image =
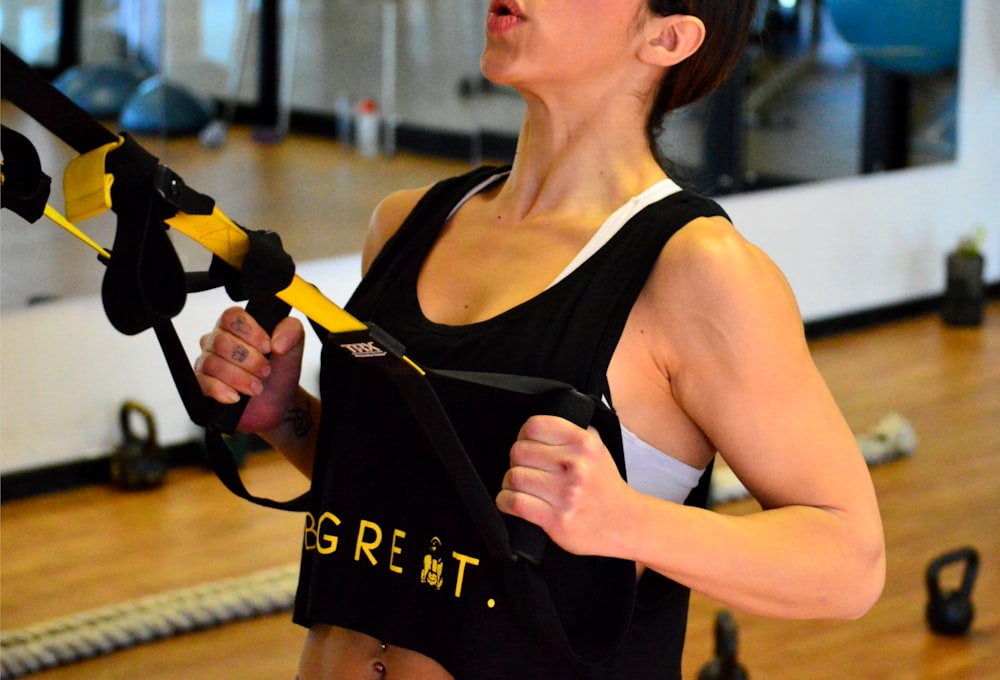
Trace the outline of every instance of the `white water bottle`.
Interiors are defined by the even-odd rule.
[[[378,155],[379,149],[380,116],[376,102],[371,99],[365,99],[359,102],[355,123],[355,144],[359,154],[367,158],[372,158]]]

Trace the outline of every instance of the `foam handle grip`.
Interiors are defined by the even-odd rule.
[[[588,427],[593,417],[597,405],[594,399],[573,389],[566,389],[552,392],[546,395],[539,415],[554,415],[565,419],[582,428]],[[546,548],[550,540],[548,536],[540,527],[521,518],[510,516],[508,520],[511,548],[515,555],[537,566],[541,563]]]
[[[205,422],[205,426],[225,433],[231,433],[235,431],[251,397],[247,395],[241,395],[239,402],[232,404],[222,404],[213,400],[209,401]],[[280,321],[287,317],[290,311],[290,306],[276,298],[272,297],[264,299],[253,299],[248,302],[246,310],[268,334],[272,333]]]

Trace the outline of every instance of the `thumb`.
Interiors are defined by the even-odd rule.
[[[298,380],[305,343],[305,334],[303,326],[300,320],[294,317],[287,317],[276,326],[271,336],[271,354],[269,358],[273,375],[278,374],[284,374],[287,379]]]

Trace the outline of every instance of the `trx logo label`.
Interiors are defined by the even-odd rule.
[[[374,341],[341,344],[340,347],[351,353],[354,358],[358,359],[377,358],[386,356],[387,352]]]
[[[348,541],[353,533],[353,545],[348,547],[350,557],[355,563],[368,565],[372,568],[383,568],[392,573],[413,579],[421,587],[428,587],[461,599],[466,578],[475,576],[475,567],[480,566],[480,558],[445,549],[441,540],[437,537],[432,538],[429,546],[420,551],[419,572],[415,569],[404,570],[404,551],[406,531],[396,528],[384,533],[381,525],[361,518],[356,529],[348,528]],[[339,538],[342,528],[340,518],[330,512],[324,512],[318,517],[308,512],[305,517],[304,548],[323,556],[335,554],[340,547]],[[492,608],[496,603],[491,600],[487,605]],[[411,561],[410,566],[418,566]]]

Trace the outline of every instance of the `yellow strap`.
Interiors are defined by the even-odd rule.
[[[44,215],[53,222],[67,231],[91,247],[104,257],[110,259],[110,253],[94,241],[49,205],[47,203],[44,210]]]
[[[103,248],[68,220],[50,205],[46,203],[43,213],[47,218],[91,247],[101,255],[106,258],[110,258],[110,254]],[[5,174],[0,169],[0,185],[5,181]],[[2,161],[0,161],[0,168],[4,167]]]
[[[64,174],[64,189],[67,216],[77,222],[112,208],[110,190],[114,179],[112,175],[105,172],[107,154],[120,147],[124,140],[119,138],[118,142],[110,143],[75,158],[68,164]],[[194,240],[235,268],[240,270],[250,246],[250,241],[245,231],[215,206],[211,215],[194,215],[180,212],[165,221],[170,227]],[[367,330],[367,326],[321,294],[314,286],[295,276],[291,284],[276,296],[303,313],[328,331],[335,333]],[[79,237],[86,238],[75,227],[69,230]]]
[[[99,214],[111,208],[111,188],[114,180],[113,175],[105,172],[107,154],[121,146],[124,141],[120,136],[118,141],[107,144],[74,158],[67,164],[63,178],[66,217],[73,222],[79,222]]]
[[[181,212],[165,221],[170,227],[194,240],[235,268],[240,269],[250,246],[250,241],[245,231],[231,220],[216,207],[211,215],[192,215]],[[277,293],[277,297],[303,313],[309,318],[332,333],[367,330],[367,326],[324,296],[313,286],[296,275],[288,287]]]

